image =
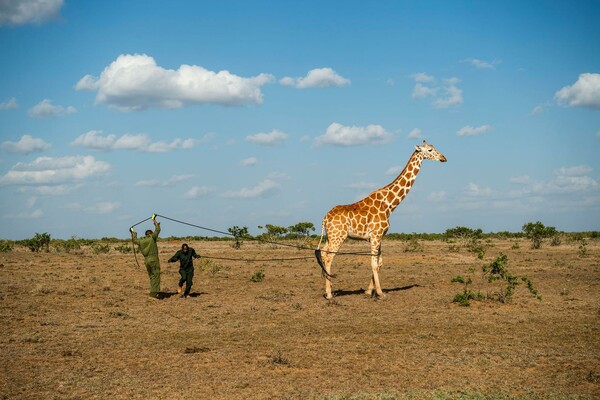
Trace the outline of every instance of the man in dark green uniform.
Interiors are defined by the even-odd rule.
[[[192,285],[192,281],[194,273],[193,258],[200,258],[200,256],[196,254],[195,250],[184,243],[181,250],[177,251],[175,255],[167,261],[170,263],[173,262],[180,261],[180,267],[179,272],[181,276],[178,286],[178,293],[181,293],[183,289],[183,284],[186,283],[186,288],[184,293],[180,296],[188,299]]]
[[[156,231],[148,230],[145,233],[146,236],[140,239],[137,239],[137,233],[132,230],[132,236],[134,240],[139,246],[140,251],[144,257],[145,265],[146,266],[150,281],[150,297],[153,298],[159,299],[160,285],[160,264],[158,254],[157,240],[160,232],[160,225],[154,217],[153,220]]]

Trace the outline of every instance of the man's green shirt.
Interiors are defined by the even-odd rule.
[[[157,241],[160,231],[160,223],[157,223],[155,230],[151,236],[146,236],[142,238],[137,241],[140,247],[140,251],[145,258],[145,261],[148,262],[154,261],[155,262],[159,262]]]

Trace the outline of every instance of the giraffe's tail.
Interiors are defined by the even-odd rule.
[[[326,219],[324,218],[322,222],[322,230],[320,240],[316,250],[315,251],[315,256],[318,263],[322,271],[322,276],[331,278],[334,276],[327,272],[323,262],[321,251],[321,245],[324,235],[325,231]]]
[[[325,225],[326,221],[325,218],[323,218],[322,223],[322,229],[320,239],[318,244],[317,249],[320,249],[322,241],[324,236],[325,230]]]

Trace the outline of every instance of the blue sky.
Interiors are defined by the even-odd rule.
[[[405,2],[401,1],[218,1],[122,1],[0,0],[0,238],[21,239],[46,231],[54,238],[128,237],[128,226],[156,213],[219,230],[246,225],[254,235],[262,224],[286,226],[307,221],[320,228],[322,216],[334,205],[351,203],[392,181],[424,138],[448,158],[447,164],[426,161],[410,193],[392,215],[390,232],[441,232],[459,225],[491,231],[519,231],[524,223],[539,220],[562,231],[600,230],[600,2],[446,1]],[[211,233],[164,221],[163,236],[206,235]]]

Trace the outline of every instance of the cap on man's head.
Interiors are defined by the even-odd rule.
[[[146,230],[145,235],[147,236],[152,235],[153,231],[151,230]]]

